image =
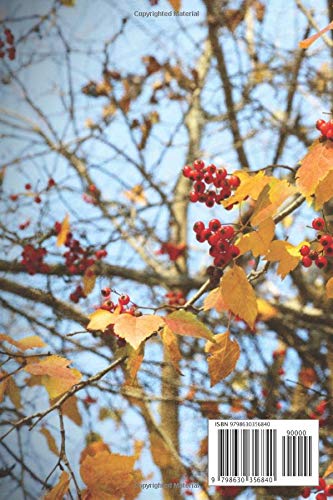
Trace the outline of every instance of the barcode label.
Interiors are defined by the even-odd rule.
[[[208,439],[208,472],[210,485],[229,485],[240,484],[245,485],[300,486],[314,486],[318,484],[319,467],[318,446],[319,426],[317,420],[231,420],[227,421],[219,420],[209,420]]]

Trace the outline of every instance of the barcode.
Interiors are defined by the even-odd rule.
[[[227,421],[219,420],[209,420],[208,441],[208,472],[210,485],[226,485],[237,484],[250,485],[295,486],[299,485],[308,486],[315,486],[318,482],[318,450],[319,428],[317,420],[234,420]]]

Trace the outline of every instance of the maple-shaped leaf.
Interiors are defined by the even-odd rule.
[[[48,391],[50,398],[55,398],[67,391],[75,384],[79,382],[82,376],[78,370],[69,368],[68,365],[72,362],[64,358],[53,355],[41,360],[36,360],[24,367],[24,370],[33,375],[41,376],[41,382]]]
[[[87,268],[84,274],[83,279],[83,291],[85,295],[89,295],[93,290],[95,286],[96,280],[96,275],[92,266],[88,268]]]
[[[181,373],[179,367],[179,363],[182,357],[179,348],[177,338],[173,331],[166,325],[165,326],[161,334],[162,341],[166,349],[167,354],[173,366],[178,373]]]
[[[286,180],[273,179],[262,190],[257,200],[254,211],[251,217],[251,222],[252,226],[256,226],[264,221],[269,217],[273,217],[281,205],[290,197],[297,193],[297,189]]]
[[[222,206],[226,207],[232,204],[241,202],[242,201],[249,196],[254,200],[257,200],[262,190],[273,178],[265,175],[265,173],[261,171],[254,175],[251,175],[244,171],[236,171],[235,174],[239,177],[241,182],[239,187],[236,190],[234,194],[222,202]]]
[[[54,438],[51,433],[46,427],[42,427],[40,430],[40,432],[46,439],[48,446],[49,450],[55,454],[57,456],[59,456],[59,451]]]
[[[320,181],[316,189],[315,194],[315,210],[320,210],[326,202],[333,198],[333,168],[324,178],[324,179]]]
[[[67,472],[63,471],[60,476],[58,483],[44,496],[44,500],[59,500],[64,498],[67,493],[69,489],[70,480],[69,475]]]
[[[230,332],[224,332],[226,333],[215,335],[216,343],[206,342],[205,350],[209,355],[208,359],[209,373],[212,387],[217,383],[225,378],[234,370],[240,355],[240,349],[238,343],[235,341],[230,339]]]
[[[70,231],[69,215],[67,214],[61,224],[61,228],[58,234],[56,244],[58,247],[63,245],[66,241],[67,236]]]
[[[66,416],[79,426],[83,425],[82,424],[82,417],[78,409],[78,404],[77,397],[74,395],[69,398],[67,398],[65,402],[61,404],[61,411],[64,416]],[[50,400],[50,404],[52,405],[56,403],[59,398],[55,398]]]
[[[259,225],[258,230],[242,235],[236,243],[240,251],[240,254],[243,254],[249,251],[252,251],[254,257],[257,257],[261,255],[265,255],[274,236],[275,232],[275,225],[272,219],[268,218]]]
[[[140,346],[141,342],[158,330],[164,325],[164,321],[161,317],[153,315],[144,315],[140,317],[136,317],[126,313],[119,315],[114,327],[115,334],[124,339],[135,349],[136,349]]]
[[[224,302],[232,313],[238,316],[249,325],[252,329],[254,326],[258,311],[256,298],[254,290],[250,284],[244,271],[241,267],[235,265],[227,271],[221,279],[220,288]]]
[[[118,318],[118,314],[114,313],[101,309],[97,309],[96,311],[89,315],[90,321],[87,326],[87,330],[92,330],[105,331],[109,324],[114,324],[117,318]]]
[[[305,49],[309,47],[318,39],[329,30],[333,29],[333,21],[330,23],[324,28],[317,33],[299,42],[299,47]]]
[[[326,286],[326,294],[327,298],[332,299],[333,297],[333,277],[332,277],[327,281]]]
[[[218,312],[222,312],[228,310],[228,308],[225,303],[224,301],[219,287],[217,287],[209,292],[209,293],[204,300],[204,306],[203,304],[204,311],[210,310],[210,309],[214,308]]]
[[[297,173],[297,186],[302,194],[306,197],[309,197],[314,194],[319,184],[333,168],[333,142],[329,140],[323,141],[316,140],[309,149],[308,153],[306,154],[301,163],[301,166]]]
[[[138,470],[134,470],[134,465],[136,460],[136,456],[125,456],[117,454],[108,453],[107,451],[101,451],[93,456],[87,455],[83,460],[81,464],[80,471],[81,477],[87,487],[87,493],[86,498],[90,498],[96,500],[117,500],[124,498],[127,500],[133,500],[138,496],[141,491],[140,484],[143,478],[142,473]]]
[[[4,334],[0,334],[0,343],[5,341],[19,349],[20,351],[24,351],[29,349],[40,348],[45,347],[46,345],[42,339],[38,336],[36,335],[23,338],[19,340],[15,340],[13,339],[9,336]]]
[[[270,245],[266,258],[268,261],[273,262],[277,261],[278,263],[277,273],[284,279],[290,272],[296,268],[300,261],[300,256],[299,249],[307,242],[302,242],[296,247],[286,241],[278,240],[274,240]]]
[[[199,320],[197,318],[193,313],[183,310],[179,310],[169,314],[164,318],[166,324],[175,334],[195,337],[202,338],[214,341],[214,336],[212,332],[206,327],[206,325]]]

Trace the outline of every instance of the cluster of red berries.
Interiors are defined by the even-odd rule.
[[[168,304],[168,305],[173,306],[177,306],[177,305],[181,306],[185,304],[186,300],[184,296],[182,291],[181,291],[175,290],[177,291],[171,291],[167,293],[165,297],[166,297]]]
[[[316,500],[327,500],[327,498],[333,496],[333,485],[331,484],[327,484],[324,478],[320,477],[318,486],[316,487],[314,492],[318,492],[315,497]],[[309,487],[304,487],[300,495],[304,498],[309,498],[312,492],[313,488]]]
[[[11,30],[7,28],[4,29],[5,41],[3,41],[0,37],[0,58],[3,59],[7,53],[9,60],[14,60],[16,56],[16,50],[14,46],[14,36]],[[6,43],[8,46],[6,50],[5,51],[5,47]]]
[[[323,427],[327,424],[328,420],[328,410],[327,401],[325,400],[321,400],[316,406],[313,412],[311,412],[309,416],[311,420],[312,419],[319,420],[319,427]]]
[[[175,261],[184,254],[186,249],[186,245],[184,243],[176,244],[169,242],[166,242],[162,243],[161,248],[155,253],[158,255],[167,254],[169,257],[171,261]]]
[[[193,189],[189,195],[190,202],[196,202],[205,203],[207,207],[213,207],[215,203],[219,204],[222,201],[228,198],[232,193],[240,184],[240,180],[238,176],[228,174],[225,168],[218,168],[213,164],[205,166],[205,163],[201,160],[197,160],[193,162],[193,166],[187,165],[183,168],[183,175],[193,181]],[[226,208],[229,210],[234,206],[231,204]],[[209,185],[213,185],[215,189],[209,189]]]
[[[311,250],[310,245],[303,245],[300,250],[300,253],[302,256],[301,262],[304,267],[311,267],[313,261],[317,267],[321,269],[325,268],[328,263],[327,257],[333,257],[333,237],[326,232],[322,232],[325,228],[325,222],[323,218],[319,217],[312,220],[312,226],[314,230],[320,231],[317,236],[318,241],[322,246],[322,250]]]
[[[233,227],[229,225],[223,226],[218,219],[212,219],[209,223],[207,229],[202,221],[198,221],[194,224],[193,229],[196,234],[197,241],[202,242],[207,241],[210,246],[209,253],[214,259],[214,265],[217,267],[222,267],[229,263],[232,259],[237,257],[240,253],[239,248],[235,245],[232,244],[235,234]]]
[[[111,312],[117,312],[120,314],[129,314],[138,317],[142,315],[142,314],[137,308],[134,304],[130,306],[131,298],[126,294],[119,295],[117,302],[111,301],[111,295],[113,291],[110,287],[106,287],[101,290],[102,297],[105,299],[102,304],[99,308]],[[105,331],[113,335],[117,338],[117,343],[119,347],[125,346],[126,342],[123,338],[116,335],[114,331],[114,325],[110,324]]]
[[[34,275],[38,272],[45,273],[49,273],[49,266],[44,262],[44,258],[47,254],[47,250],[43,247],[35,248],[30,244],[26,244],[22,252],[22,258],[21,262],[25,267],[30,275]]]
[[[78,303],[81,298],[86,298],[86,294],[85,294],[82,286],[80,285],[79,285],[75,288],[74,292],[71,293],[69,297],[72,302],[74,303]]]
[[[321,133],[324,138],[333,140],[333,120],[331,120],[327,122],[325,120],[321,119],[319,119],[316,123],[316,127]]]

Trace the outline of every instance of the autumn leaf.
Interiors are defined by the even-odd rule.
[[[54,438],[51,433],[47,428],[44,427],[40,429],[40,433],[46,438],[49,450],[55,454],[57,456],[59,456],[59,451]]]
[[[63,415],[66,416],[79,426],[83,425],[82,424],[82,417],[78,409],[78,404],[77,397],[74,395],[69,398],[63,403],[61,405],[61,410]],[[51,405],[55,404],[59,398],[55,398],[50,401]]]
[[[257,200],[262,190],[273,178],[265,175],[265,173],[261,171],[254,175],[251,175],[246,172],[242,171],[238,171],[233,174],[238,176],[241,182],[239,187],[236,190],[234,194],[222,202],[222,206],[226,207],[237,202],[238,203],[242,201],[249,196],[254,200]]]
[[[172,330],[166,325],[163,329],[161,336],[164,345],[166,349],[167,354],[173,366],[178,373],[181,373],[179,367],[179,363],[182,357],[179,348],[176,336]]]
[[[317,380],[317,375],[315,371],[312,367],[304,367],[300,369],[299,377],[300,381],[305,387],[310,388]]]
[[[62,4],[63,5],[69,7],[74,7],[76,3],[76,0],[60,0]]]
[[[331,277],[326,284],[326,294],[329,299],[333,298],[333,277]]]
[[[228,310],[228,308],[225,303],[224,301],[219,287],[218,287],[209,292],[209,293],[204,300],[204,304],[203,306],[205,311],[209,310],[213,308],[218,312],[222,312]]]
[[[202,338],[214,341],[214,336],[210,330],[192,313],[188,312],[184,310],[178,310],[168,315],[164,318],[167,325],[175,334],[195,337]]]
[[[9,377],[7,377],[7,372],[3,370],[0,370],[0,401],[1,403],[3,399],[6,391],[9,379]]]
[[[255,293],[246,276],[245,272],[240,266],[235,265],[227,271],[222,278],[220,285],[220,289],[222,294],[223,299],[229,310],[234,314],[238,316],[250,326],[252,329],[254,326],[258,311]]]
[[[236,244],[240,250],[240,254],[243,254],[249,251],[252,251],[254,257],[258,257],[260,255],[265,255],[274,236],[275,230],[275,225],[272,219],[270,218],[264,221],[259,225],[258,230],[247,234],[242,235]]]
[[[297,173],[297,186],[302,194],[306,197],[308,197],[314,194],[319,184],[333,168],[333,142],[329,140],[323,141],[316,140],[309,149],[308,152],[303,159],[300,167]]]
[[[144,356],[144,346],[142,343],[137,350],[134,349],[129,345],[127,343],[125,347],[128,354],[125,364],[126,364],[126,374],[128,381],[133,381],[136,377],[142,363]]]
[[[318,39],[329,30],[333,29],[333,21],[317,33],[299,42],[299,47],[305,49],[306,49],[309,47]]]
[[[257,298],[258,314],[258,315],[257,319],[263,321],[267,321],[272,318],[276,316],[278,312],[278,310],[267,301],[266,300],[261,298]]]
[[[85,295],[89,295],[93,290],[95,286],[96,280],[96,276],[93,268],[92,266],[87,269],[86,270],[83,277],[83,291]]]
[[[123,193],[126,198],[130,201],[134,203],[138,203],[143,205],[147,205],[147,200],[145,195],[144,190],[142,185],[135,185],[132,189],[128,190]]]
[[[285,180],[274,179],[264,187],[259,196],[253,213],[251,219],[251,225],[256,226],[264,221],[269,217],[275,216],[280,206],[290,197],[297,193],[297,189]]]
[[[68,390],[81,379],[81,375],[79,371],[75,369],[71,369],[67,366],[72,362],[64,358],[54,355],[53,355],[41,360],[35,361],[27,365],[24,370],[33,375],[41,376],[41,382],[48,391],[50,398],[55,398],[62,394]]]
[[[172,454],[169,448],[162,437],[155,431],[152,431],[149,438],[150,442],[150,448],[153,460],[156,466],[162,469],[166,469],[172,467],[177,469],[178,464]]]
[[[212,387],[225,378],[234,370],[240,355],[240,349],[238,343],[230,339],[230,335],[228,331],[226,333],[215,335],[216,343],[206,342],[205,351],[209,354],[208,361],[209,373]]]
[[[323,475],[324,478],[328,477],[329,475],[333,474],[333,460],[328,466],[325,471]]]
[[[151,335],[164,325],[163,318],[153,315],[144,315],[140,317],[136,317],[126,313],[119,315],[114,327],[115,332],[119,337],[124,338],[135,350],[140,346],[141,342]]]
[[[67,493],[69,489],[70,480],[69,476],[67,472],[63,471],[60,476],[59,480],[56,486],[49,491],[44,497],[44,500],[59,500],[64,498]]]
[[[215,401],[205,401],[200,403],[200,409],[202,413],[202,415],[208,419],[218,419],[220,416],[220,412],[218,403]]]
[[[61,224],[61,228],[58,234],[57,239],[56,245],[59,247],[63,245],[66,241],[67,236],[70,230],[69,215],[67,214]]]
[[[279,262],[277,272],[281,277],[283,279],[293,270],[296,268],[300,261],[300,256],[299,249],[307,242],[302,242],[296,247],[286,241],[274,240],[270,245],[266,258],[269,262]]]
[[[114,324],[117,318],[118,318],[118,314],[112,313],[103,309],[97,309],[94,313],[90,314],[89,317],[90,321],[87,326],[87,330],[91,330],[95,331],[96,330],[105,331],[108,325],[113,324]]]
[[[315,194],[315,210],[319,210],[322,208],[323,204],[330,200],[333,196],[333,168],[324,178],[324,179],[320,181],[316,189]]]
[[[181,0],[168,0],[170,4],[175,11],[179,11],[181,8]]]
[[[7,388],[6,389],[6,393],[17,410],[21,409],[22,405],[21,400],[21,393],[19,388],[13,378],[14,377],[10,377],[8,380]]]
[[[0,342],[4,342],[5,341],[19,349],[20,351],[24,351],[29,349],[40,348],[45,347],[46,345],[40,337],[36,335],[23,338],[19,340],[15,340],[13,339],[9,336],[4,334],[0,334]]]
[[[95,500],[118,500],[123,497],[129,500],[133,500],[141,493],[140,484],[143,478],[140,470],[134,470],[134,465],[136,460],[136,456],[125,456],[117,454],[113,454],[106,451],[101,451],[93,456],[87,455],[83,460],[81,464],[80,471],[81,476],[88,489],[87,494],[87,498],[92,498]]]

